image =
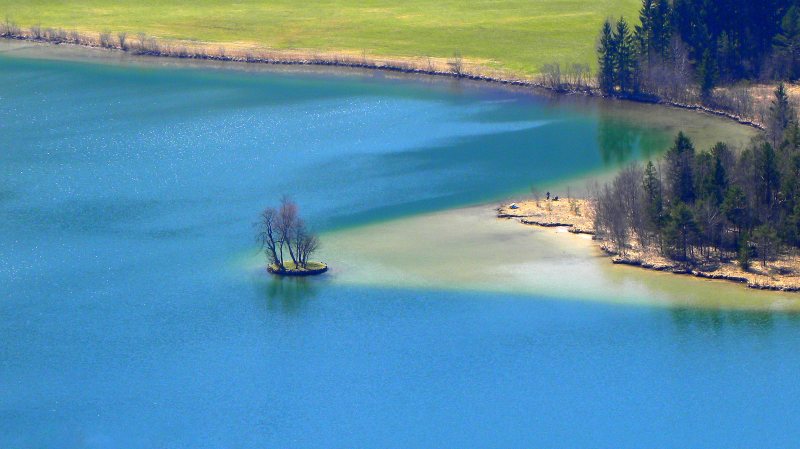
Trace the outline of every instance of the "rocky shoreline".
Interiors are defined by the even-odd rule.
[[[600,248],[610,257],[613,264],[632,266],[654,271],[665,272],[681,275],[688,275],[700,278],[714,280],[721,280],[744,284],[751,289],[788,292],[796,292],[800,291],[800,287],[795,286],[768,284],[753,282],[749,279],[743,276],[739,276],[720,273],[711,273],[678,264],[663,264],[646,262],[638,259],[623,257],[604,245]]]

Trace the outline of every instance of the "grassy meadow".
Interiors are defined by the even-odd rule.
[[[294,0],[246,0],[226,2],[215,0],[0,0],[0,14],[25,27],[37,24],[89,33],[125,31],[131,33],[144,32],[162,39],[194,41],[237,47],[265,47],[277,49],[299,49],[390,57],[422,57],[447,58],[458,50],[466,60],[496,69],[508,70],[520,75],[529,75],[537,72],[543,64],[554,62],[584,62],[596,65],[594,50],[597,33],[604,17],[624,15],[633,19],[640,0],[404,0],[328,0],[301,2]]]

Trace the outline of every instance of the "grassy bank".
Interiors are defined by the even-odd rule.
[[[164,39],[195,41],[235,48],[307,49],[356,55],[447,58],[459,50],[465,59],[496,69],[505,69],[524,76],[536,73],[543,64],[553,62],[587,62],[595,65],[594,47],[598,28],[605,16],[635,15],[639,0],[609,0],[590,2],[582,0],[477,0],[472,2],[413,0],[407,2],[334,0],[306,3],[283,0],[245,0],[233,3],[205,0],[151,0],[131,1],[86,0],[78,3],[55,0],[0,0],[0,12],[25,28],[35,24],[87,33],[112,32],[145,33]]]

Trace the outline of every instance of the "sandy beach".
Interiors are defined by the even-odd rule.
[[[609,243],[601,239],[595,239],[595,245],[606,254],[614,264],[632,266],[657,271],[698,277],[713,280],[723,280],[742,284],[752,289],[794,292],[800,291],[800,262],[796,254],[791,252],[785,253],[765,266],[755,261],[748,270],[743,270],[735,260],[710,260],[700,264],[690,266],[664,258],[655,248],[643,248],[634,244],[631,248],[627,248],[624,255]],[[544,227],[561,227],[575,233],[595,234],[594,225],[594,207],[591,201],[584,199],[562,199],[555,201],[539,199],[506,204],[498,208],[498,217],[503,218],[514,219],[525,225]]]

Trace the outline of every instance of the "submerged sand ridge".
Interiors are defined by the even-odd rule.
[[[496,218],[496,208],[487,205],[427,214],[322,234],[323,247],[320,254],[331,266],[329,281],[340,284],[411,288],[482,291],[578,300],[673,307],[755,310],[800,310],[800,296],[795,293],[756,291],[723,281],[712,281],[612,264],[588,235],[571,235],[566,228],[544,228],[520,226],[516,221]],[[252,260],[249,264],[254,266],[261,261]]]
[[[730,281],[746,285],[752,289],[794,292],[800,291],[800,264],[795,254],[785,254],[765,267],[755,264],[747,270],[742,269],[735,260],[717,259],[691,265],[684,264],[665,258],[654,248],[643,248],[635,243],[623,255],[606,241],[598,240],[596,245],[610,257],[614,264],[627,265],[653,270],[693,276],[706,279]],[[515,219],[524,224],[544,227],[561,226],[574,233],[595,234],[594,223],[594,203],[584,199],[566,199],[559,201],[550,201],[540,199],[507,204],[497,209],[498,217]]]

